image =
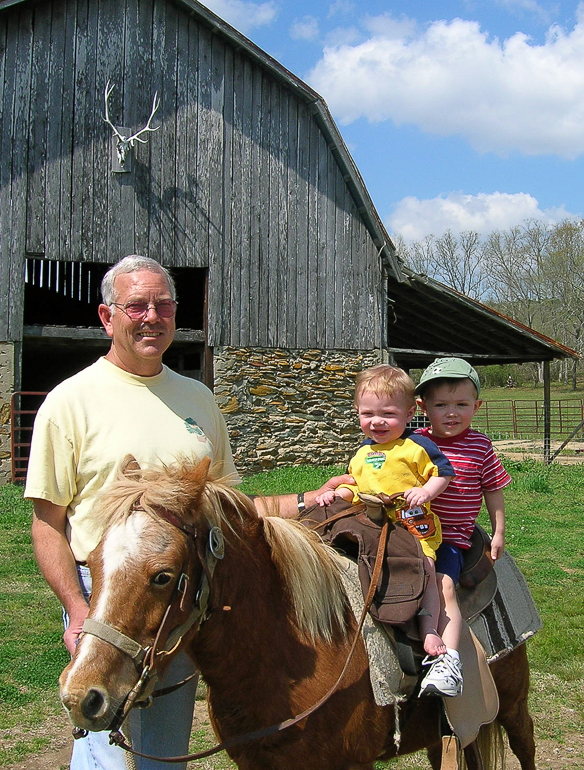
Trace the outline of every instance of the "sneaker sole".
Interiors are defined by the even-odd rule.
[[[451,697],[455,697],[461,694],[462,690],[456,693],[445,693],[440,690],[433,684],[428,684],[422,692],[422,689],[417,697],[436,696]]]

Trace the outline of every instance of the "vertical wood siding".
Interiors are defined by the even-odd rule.
[[[131,252],[148,253],[170,266],[209,268],[208,344],[212,345],[368,349],[380,346],[384,333],[379,321],[381,271],[377,252],[318,122],[314,106],[227,38],[213,32],[197,15],[168,0],[55,0],[13,5],[0,13],[0,103],[3,112],[0,169],[0,338],[17,340],[21,334],[23,262],[25,255],[39,255],[49,260],[112,262]],[[160,130],[147,134],[148,144],[136,144],[130,174],[111,173],[112,132],[103,120],[106,81],[116,86],[110,97],[110,119],[134,132],[146,125],[155,91],[161,102],[153,123]]]

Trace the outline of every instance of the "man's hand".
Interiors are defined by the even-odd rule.
[[[256,497],[254,501],[256,509],[260,515],[274,515],[274,508],[278,516],[285,518],[297,518],[299,514],[296,493],[269,498]],[[355,481],[352,476],[346,474],[339,476],[333,477],[326,482],[322,487],[317,490],[304,493],[304,501],[307,509],[316,503],[316,498],[321,496],[328,492],[334,491],[341,484],[347,484],[354,485]],[[270,504],[275,507],[270,509]]]
[[[355,485],[355,480],[350,474],[344,474],[344,475],[332,477],[319,489],[315,491],[315,502],[317,502],[316,497],[319,497],[328,492],[335,491],[337,487],[343,484]]]
[[[66,536],[66,507],[57,505],[41,499],[33,499],[32,536],[36,560],[45,579],[64,607],[70,619],[70,626],[65,632],[63,638],[69,652],[73,655],[76,640],[81,632],[81,628],[88,613],[88,605],[84,597],[80,584],[75,560]]]
[[[72,657],[74,655],[80,634],[81,634],[84,621],[88,614],[89,610],[89,607],[86,603],[84,606],[80,606],[74,617],[69,617],[69,625],[63,635],[63,640]]]

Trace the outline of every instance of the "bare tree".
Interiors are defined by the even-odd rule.
[[[477,232],[464,232],[457,236],[447,230],[440,238],[433,235],[409,244],[398,238],[398,252],[412,269],[440,281],[467,296],[484,301],[513,318],[564,343],[584,355],[584,220],[567,220],[553,226],[538,220],[527,220],[507,231],[495,231],[482,240]],[[571,366],[572,385],[575,389],[578,364],[576,359]],[[536,381],[542,379],[542,366],[534,370]]]
[[[427,275],[474,299],[482,299],[486,288],[483,270],[483,244],[478,233],[471,231],[463,232],[457,237],[449,230],[439,237],[430,235],[420,241],[416,241],[408,245],[402,240],[398,240],[398,251],[410,267],[417,272]]]
[[[554,336],[580,353],[584,354],[584,221],[565,220],[554,228],[550,242],[549,254],[545,266],[545,280],[553,298],[546,308],[550,323],[554,330]],[[576,389],[577,381],[578,361],[574,359],[571,372],[572,389]]]

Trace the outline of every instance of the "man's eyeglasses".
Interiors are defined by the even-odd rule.
[[[130,302],[125,304],[115,303],[110,303],[114,306],[121,309],[131,320],[137,320],[143,318],[152,307],[160,318],[170,318],[176,313],[177,301],[168,299],[170,300],[161,300],[155,303],[137,302]]]

